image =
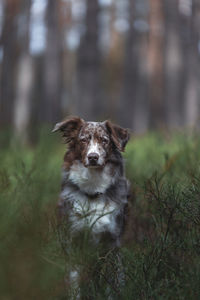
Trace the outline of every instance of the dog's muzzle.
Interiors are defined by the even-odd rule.
[[[88,157],[89,166],[97,166],[98,165],[99,155],[96,153],[90,153],[88,156]]]

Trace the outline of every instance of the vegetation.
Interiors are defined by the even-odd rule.
[[[113,299],[198,299],[200,292],[200,234],[200,160],[199,156],[200,144],[200,137],[196,134],[188,135],[181,133],[170,135],[166,133],[150,133],[144,136],[134,138],[129,144],[125,154],[127,174],[131,182],[132,190],[130,201],[130,222],[127,226],[125,235],[120,252],[110,251],[99,257],[99,249],[95,249],[90,245],[87,236],[82,236],[77,247],[68,252],[69,246],[66,239],[68,228],[61,228],[57,225],[55,210],[60,188],[60,168],[65,148],[55,136],[51,136],[44,130],[37,146],[33,147],[20,147],[14,140],[12,145],[1,147],[0,154],[0,266],[0,293],[1,299],[11,300],[16,299],[69,299],[69,294],[74,295],[74,300],[77,290],[76,286],[71,288],[66,275],[70,264],[79,264],[84,271],[81,280],[81,287],[86,299],[107,299],[109,294],[114,295]],[[123,284],[117,284],[117,270],[120,266],[123,270]],[[5,141],[2,132],[0,139]]]

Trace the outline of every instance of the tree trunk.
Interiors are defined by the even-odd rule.
[[[2,32],[1,41],[0,41],[3,51],[3,57],[1,74],[0,83],[0,125],[5,126],[9,126],[9,127],[13,125],[13,111],[15,95],[15,89],[16,67],[18,55],[17,34],[17,14],[19,9],[19,5],[20,1],[6,0],[4,3],[4,20]]]
[[[133,128],[133,115],[136,98],[137,75],[138,67],[137,63],[138,61],[137,56],[138,54],[136,46],[136,33],[133,24],[135,17],[135,0],[129,0],[128,5],[129,29],[127,35],[125,49],[124,77],[123,79],[124,85],[123,89],[119,115],[120,124],[125,127]]]
[[[80,116],[84,118],[89,120],[96,119],[100,117],[102,112],[102,104],[100,84],[100,52],[98,42],[99,34],[98,19],[99,9],[99,5],[98,0],[87,0],[87,7],[85,23],[86,28],[85,33],[82,37],[79,48],[78,52],[77,63],[77,83],[76,106],[76,110]]]
[[[120,122],[123,126],[127,127],[132,128],[135,133],[141,133],[147,130],[148,122],[148,110],[147,87],[147,33],[145,30],[143,31],[135,25],[141,17],[140,13],[137,9],[138,0],[129,0],[128,10],[129,22],[129,28],[127,36],[125,52],[124,75],[124,83],[121,102],[120,113],[119,117],[121,121]],[[145,8],[143,13],[145,14]]]
[[[19,60],[18,73],[16,93],[16,97],[14,113],[14,124],[15,136],[19,137],[22,143],[29,143],[29,129],[31,117],[31,106],[32,94],[32,90],[34,75],[34,67],[33,63],[32,58],[29,53],[23,53]]]
[[[29,34],[30,18],[30,14],[31,4],[32,0],[28,0],[22,4],[24,25],[25,30],[24,35],[21,41],[22,48],[21,49],[21,55],[19,59],[18,68],[18,74],[16,82],[16,98],[14,108],[14,127],[15,135],[18,136],[23,143],[29,143],[29,136],[28,132],[30,124],[31,114],[31,110],[32,90],[34,75],[34,71],[32,58],[29,52],[29,41],[30,39]]]
[[[199,121],[200,103],[199,99],[200,91],[199,81],[200,79],[199,62],[199,58],[198,47],[200,36],[200,0],[193,0],[192,15],[189,20],[190,28],[190,39],[188,45],[187,54],[186,52],[187,73],[185,85],[185,101],[184,105],[185,113],[185,126],[193,127],[198,124],[199,126]]]
[[[166,115],[167,123],[169,128],[179,127],[182,125],[183,115],[183,108],[182,87],[183,81],[182,83],[183,65],[183,52],[181,46],[180,16],[179,15],[178,5],[179,1],[175,0],[164,0],[165,24],[165,50],[164,73],[165,79],[164,96]]]
[[[59,22],[59,1],[52,0],[48,0],[46,15],[47,37],[45,57],[44,58],[44,101],[42,101],[41,106],[40,118],[42,122],[55,123],[61,119],[62,81],[62,41],[61,30]]]
[[[150,124],[151,128],[159,128],[165,125],[165,118],[163,96],[163,45],[163,34],[164,36],[163,27],[163,8],[162,1],[158,0],[150,0],[150,4],[149,23],[150,27],[149,40],[149,86],[150,108]]]

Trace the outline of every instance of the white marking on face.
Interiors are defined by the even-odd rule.
[[[106,155],[105,151],[100,143],[94,141],[94,139],[92,138],[89,144],[87,153],[86,158],[86,166],[87,166],[91,165],[89,164],[89,160],[88,158],[91,153],[94,153],[98,155],[97,166],[102,166],[104,163],[105,155]],[[91,166],[94,167],[96,166]]]
[[[86,167],[93,168],[97,168],[103,166],[104,166],[107,153],[106,150],[109,147],[106,147],[108,143],[109,139],[106,135],[107,135],[105,129],[101,126],[99,122],[88,122],[87,126],[82,129],[79,135],[80,142],[82,143],[83,148],[85,148],[83,160]],[[96,154],[96,160],[92,162],[92,157],[89,158],[90,154],[93,154],[91,153]],[[97,158],[98,155],[98,160]]]
[[[89,122],[88,121],[89,125],[93,125],[95,128],[99,123],[100,122],[96,122],[92,121],[94,122]]]
[[[91,139],[88,149],[87,156],[91,153],[96,153],[96,154],[100,155],[99,146],[99,144],[92,139]]]

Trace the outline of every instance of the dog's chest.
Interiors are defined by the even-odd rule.
[[[69,172],[69,180],[73,183],[78,186],[80,190],[84,192],[89,194],[104,193],[107,189],[112,183],[114,179],[112,175],[111,174],[110,166],[108,165],[103,168],[103,170],[101,169],[89,169],[84,167],[82,163],[78,162],[75,162],[71,167],[70,171]]]
[[[70,204],[70,208],[68,212],[69,220],[71,224],[72,231],[79,231],[86,227],[90,229],[93,234],[98,234],[107,231],[112,234],[116,234],[117,226],[117,217],[120,212],[120,206],[107,196],[106,191],[114,182],[114,177],[111,176],[111,171],[109,166],[105,166],[104,170],[89,169],[85,168],[81,163],[77,162],[72,165],[70,170],[67,175],[66,179],[74,185],[78,187],[78,190],[75,191],[70,189],[70,185],[66,186],[61,194],[62,198],[66,199]],[[93,197],[89,196],[95,195],[97,195]]]
[[[74,198],[71,203],[71,209],[69,213],[69,219],[71,223],[72,229],[74,231],[79,231],[87,227],[94,234],[98,234],[106,231],[115,234],[116,228],[116,217],[119,212],[118,206],[114,203],[106,203],[102,196],[98,196],[96,200],[90,200],[85,196],[76,194]]]

